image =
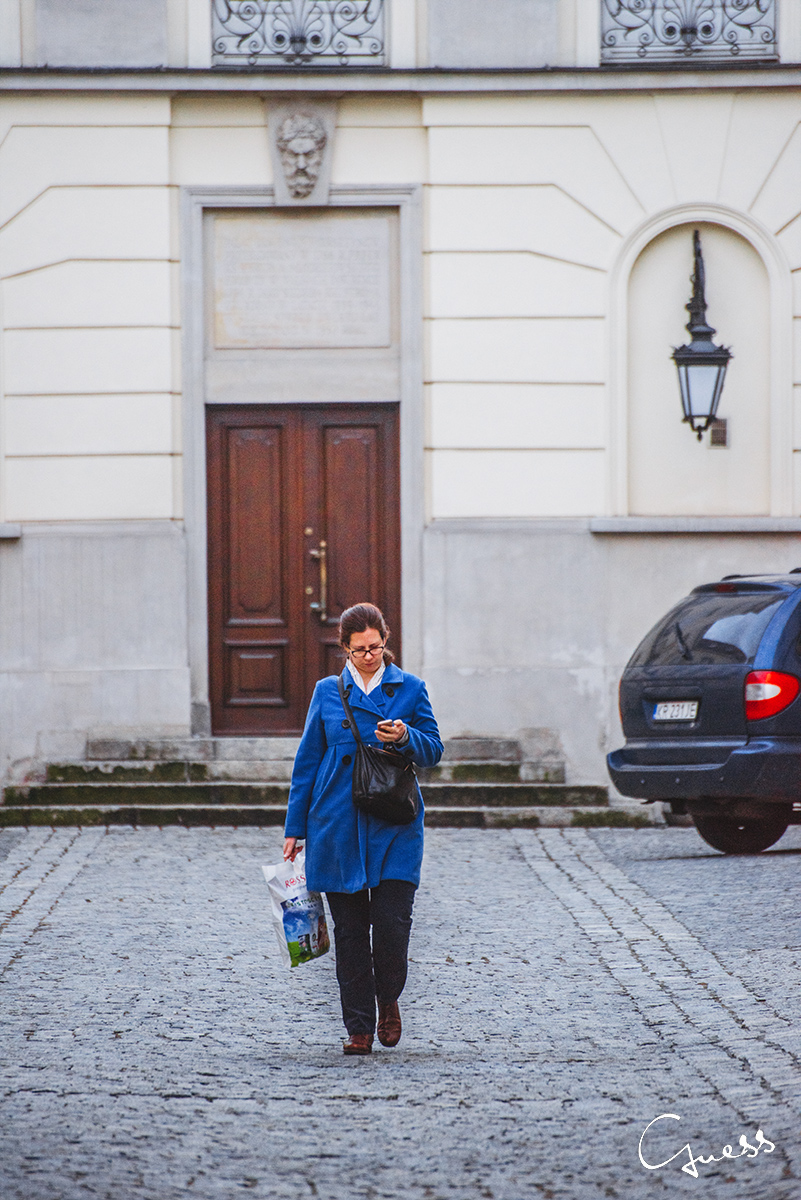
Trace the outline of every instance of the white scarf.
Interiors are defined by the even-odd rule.
[[[365,694],[369,695],[380,683],[385,671],[385,664],[383,661],[379,669],[370,677],[366,684],[350,657],[345,663],[354,681]]]

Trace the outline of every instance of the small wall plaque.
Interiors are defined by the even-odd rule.
[[[726,418],[715,418],[710,425],[710,447],[722,447],[724,448],[728,446],[728,426]]]

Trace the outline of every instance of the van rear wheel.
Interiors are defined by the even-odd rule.
[[[792,807],[777,806],[775,812],[765,816],[741,818],[726,815],[694,812],[692,816],[696,828],[700,835],[710,846],[727,854],[752,854],[761,852],[777,842],[783,835],[788,827],[792,813]]]

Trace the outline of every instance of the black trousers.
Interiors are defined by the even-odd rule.
[[[374,1033],[376,1026],[376,1002],[387,1004],[398,1000],[406,982],[408,947],[416,886],[406,881],[389,879],[380,882],[375,888],[354,893],[328,892],[327,897],[334,923],[336,969],[340,992],[344,1024],[348,1033]]]

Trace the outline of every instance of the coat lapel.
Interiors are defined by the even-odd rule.
[[[351,708],[364,710],[375,716],[380,716],[382,715],[372,700],[356,685],[346,668],[343,672],[343,678],[345,685],[345,691]]]
[[[374,694],[380,696],[381,708],[376,704],[371,696],[366,695],[354,682],[346,667],[342,674],[349,703],[353,709],[359,708],[381,718],[385,717],[386,697],[394,695],[398,687],[403,682],[403,673],[393,664],[389,664],[385,670],[381,684]]]

